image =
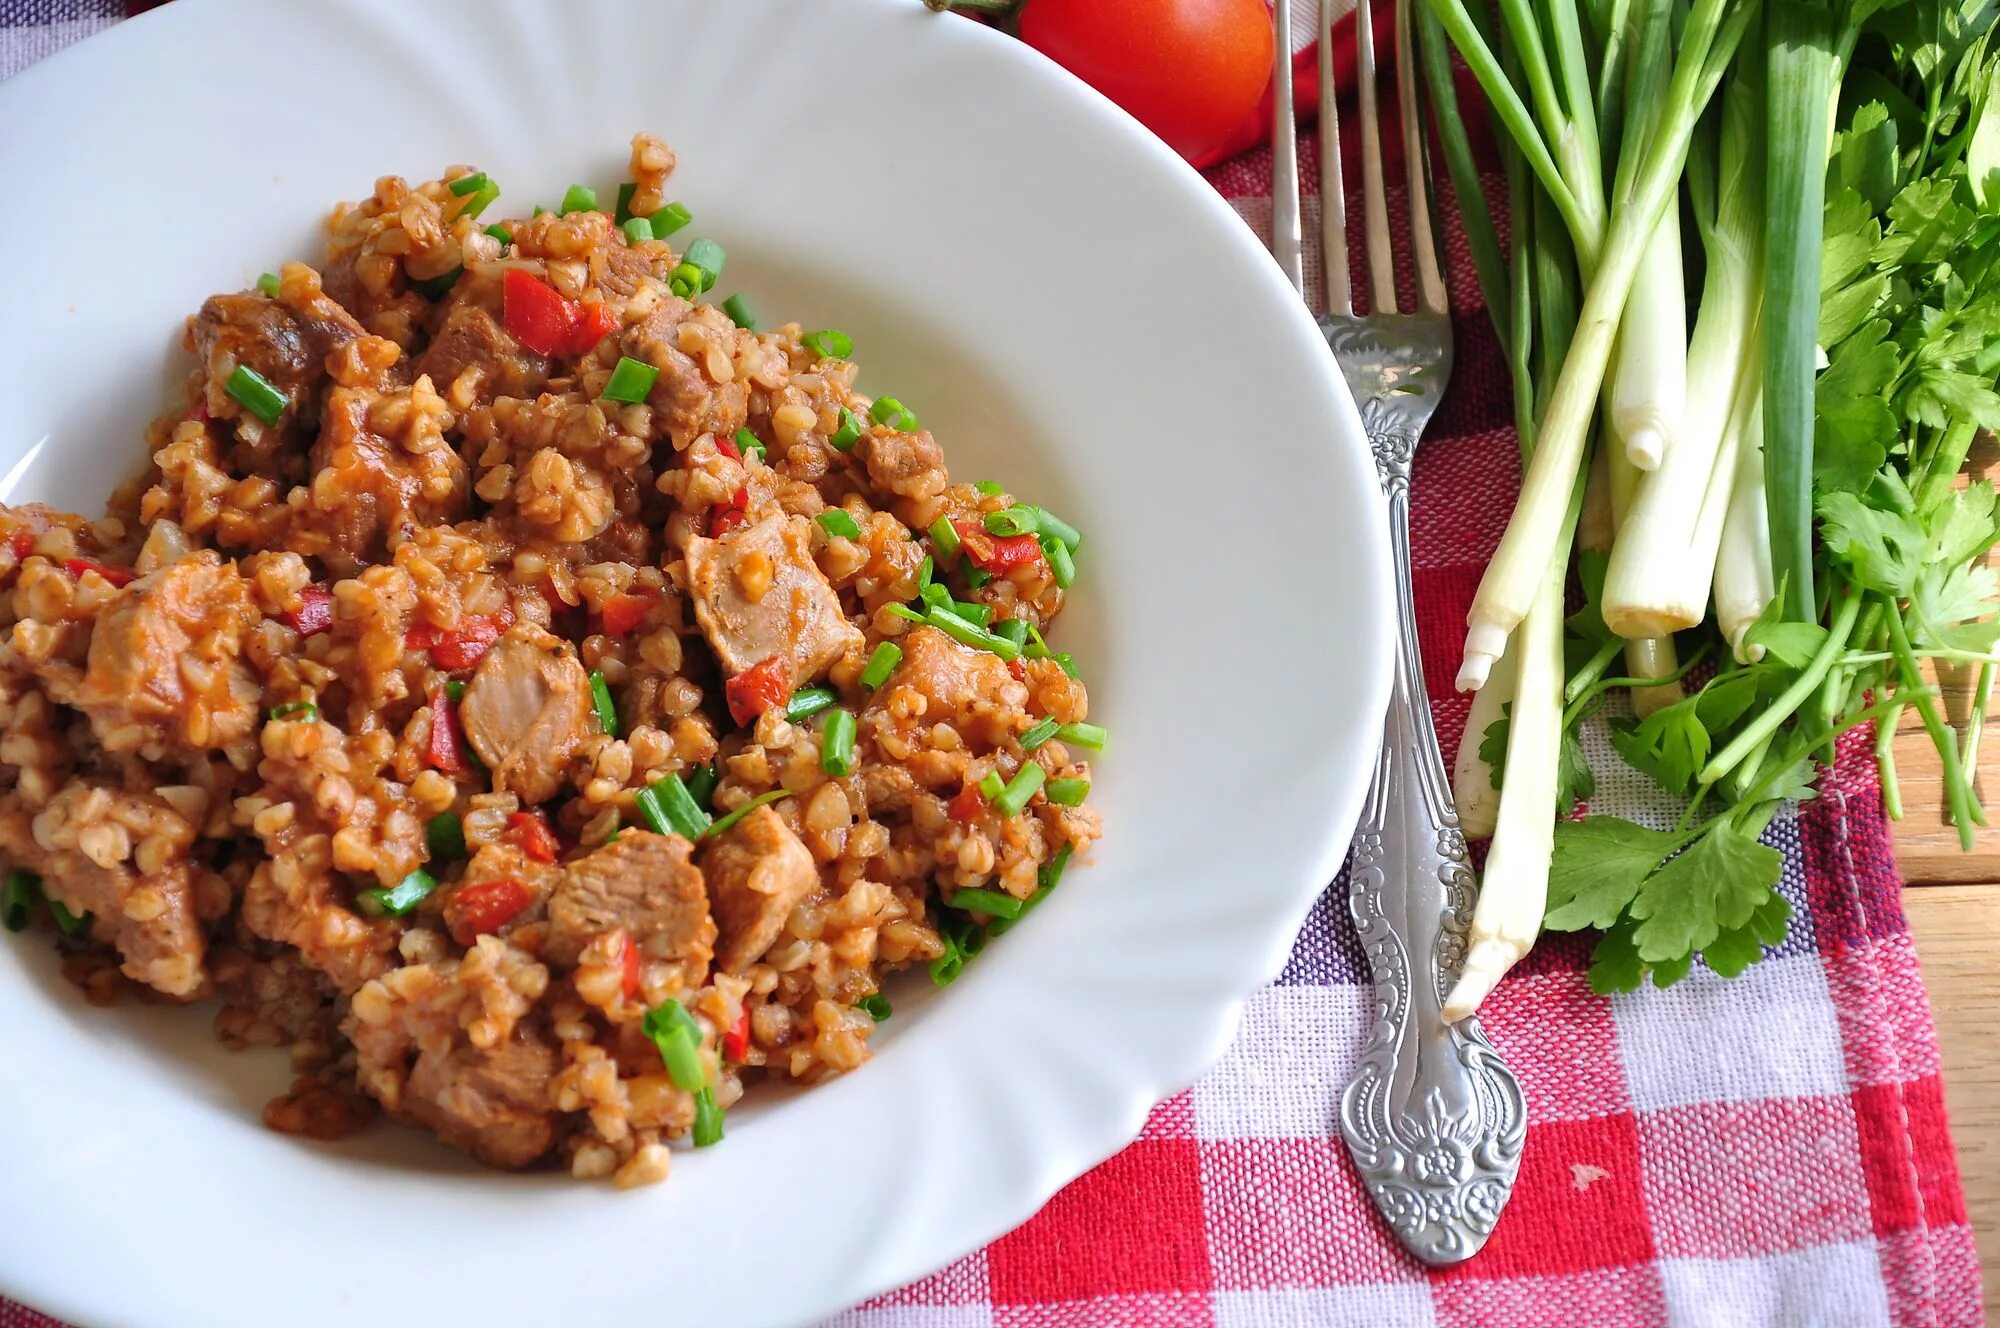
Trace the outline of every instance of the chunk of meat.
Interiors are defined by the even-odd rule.
[[[423,526],[449,525],[469,512],[470,475],[465,461],[438,435],[417,451],[410,444],[417,432],[404,411],[406,439],[385,438],[372,427],[371,408],[382,399],[369,390],[335,388],[328,394],[319,435],[312,448],[311,506],[325,519],[311,523],[293,542],[294,551],[320,557],[340,576],[352,575],[367,563],[387,561],[388,552]]]
[[[694,307],[678,297],[669,296],[660,300],[646,317],[625,330],[620,344],[623,354],[654,366],[659,372],[648,398],[658,422],[678,450],[684,450],[704,432],[727,438],[745,424],[748,396],[741,380],[722,385],[712,383],[694,358],[680,349],[680,326],[697,315]]]
[[[808,520],[774,513],[721,539],[691,538],[686,553],[689,588],[698,621],[726,671],[734,675],[775,656],[786,661],[794,688],[817,676],[846,651],[863,644],[863,635],[843,614],[839,599],[812,557]]]
[[[241,660],[244,637],[257,619],[248,586],[235,567],[211,551],[198,552],[134,582],[100,615],[91,638],[86,670],[74,702],[88,714],[97,737],[107,749],[159,756],[169,747],[198,750],[223,749],[251,735],[258,724],[259,685]]]
[[[522,1028],[511,1037],[488,1049],[460,1041],[447,1050],[426,1049],[418,1055],[404,1088],[403,1107],[411,1117],[436,1131],[441,1140],[491,1166],[513,1169],[529,1166],[548,1152],[555,1142],[557,1118],[548,1087],[560,1065],[557,1051],[548,1041]]]
[[[780,936],[793,909],[819,885],[819,873],[810,852],[777,812],[767,806],[758,808],[713,843],[705,853],[702,866],[709,885],[719,936],[717,966],[726,973],[741,973],[765,954]]]
[[[492,771],[495,790],[515,793],[527,804],[546,802],[560,792],[571,760],[595,724],[588,675],[576,657],[551,636],[518,630],[486,651],[463,695],[458,717],[477,755]]]
[[[471,373],[469,398],[462,404],[487,404],[497,397],[534,397],[548,380],[549,360],[527,349],[507,333],[496,316],[480,303],[463,299],[453,304],[431,345],[416,362],[416,373],[429,375],[437,390],[448,399],[456,401],[453,389],[462,374]]]
[[[894,692],[907,687],[922,695],[926,704],[920,721],[927,727],[941,722],[951,724],[967,741],[991,747],[999,745],[1024,726],[1028,691],[997,655],[963,646],[935,628],[921,625],[901,638],[903,657],[895,672],[875,696],[868,713],[879,718],[886,715]]]
[[[701,871],[691,861],[692,846],[683,838],[626,828],[616,839],[568,865],[548,905],[549,934],[543,953],[563,965],[573,963],[594,936],[623,929],[649,958],[685,962],[696,980],[711,956],[715,933]]]
[[[245,928],[253,935],[297,949],[302,960],[341,991],[350,994],[392,967],[401,926],[390,919],[366,919],[345,905],[346,890],[338,886],[325,860],[327,840],[322,836],[293,835],[296,843],[282,844],[273,856],[257,865],[244,889],[240,915]]]
[[[125,975],[166,995],[186,1000],[203,994],[208,982],[204,966],[206,944],[195,910],[190,867],[184,856],[196,830],[167,804],[150,793],[127,792],[74,781],[63,787],[39,813],[32,813],[12,794],[0,806],[0,858],[39,875],[44,893],[76,914],[93,915],[92,937],[117,948]],[[142,874],[133,860],[135,843],[156,841],[166,860]]]
[[[480,848],[469,861],[458,882],[443,893],[442,912],[447,932],[461,939],[488,931],[504,937],[523,927],[539,922],[544,914],[543,905],[561,879],[561,869],[529,858],[516,844],[502,840]],[[491,898],[491,887],[501,882],[515,882],[525,888],[528,901],[496,927],[484,928],[480,925],[491,917],[482,915],[480,900]]]
[[[920,500],[934,498],[946,489],[948,478],[943,452],[928,430],[906,433],[884,430],[869,430],[863,434],[857,449],[872,481],[879,487],[903,499]]]
[[[189,324],[189,345],[199,356],[207,376],[206,403],[212,416],[244,420],[250,456],[239,459],[260,471],[287,445],[293,420],[310,417],[310,395],[327,376],[326,357],[363,333],[361,325],[339,304],[321,294],[299,309],[258,292],[210,296]],[[249,367],[284,393],[291,405],[277,427],[266,429],[225,393],[227,382],[238,365]]]

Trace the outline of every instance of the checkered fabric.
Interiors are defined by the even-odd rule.
[[[1774,821],[1766,837],[1786,854],[1783,888],[1795,909],[1790,940],[1743,976],[1726,982],[1700,968],[1675,988],[1604,999],[1585,983],[1586,944],[1550,936],[1488,1002],[1483,1021],[1527,1090],[1531,1128],[1517,1191],[1490,1245],[1465,1267],[1430,1274],[1404,1255],[1375,1216],[1334,1131],[1339,1094],[1362,1043],[1370,1002],[1338,879],[1310,912],[1282,977],[1249,1000],[1238,1042],[1203,1080],[1157,1107],[1136,1143],[1061,1191],[1023,1227],[934,1275],[836,1317],[837,1328],[1288,1328],[1311,1325],[1649,1328],[1653,1325],[1969,1325],[1981,1322],[1979,1275],[1943,1106],[1935,1038],[1864,736],[1852,734],[1818,801]],[[1449,686],[1464,614],[1512,501],[1517,472],[1506,380],[1447,189],[1442,192],[1458,353],[1453,387],[1417,461],[1412,532],[1428,685],[1447,752],[1457,743],[1467,705]],[[117,0],[0,0],[0,77],[121,16]],[[1598,809],[1655,821],[1672,811],[1614,758],[1593,734]],[[1209,172],[1254,230],[1269,229],[1269,155],[1260,150]],[[0,1328],[57,1328],[46,1316],[0,1301]],[[1302,146],[1306,190],[1317,192],[1311,142]],[[1390,212],[1400,233],[1406,197],[1394,190]]]

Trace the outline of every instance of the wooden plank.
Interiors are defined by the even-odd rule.
[[[1990,826],[1976,828],[1971,852],[1961,850],[1957,832],[1945,817],[1941,761],[1915,710],[1906,708],[1893,745],[1905,815],[1891,826],[1899,868],[1908,884],[2000,882],[2000,805],[1995,805]],[[1967,715],[1977,670],[1949,666],[1939,675],[1948,720],[1958,726]],[[1986,801],[2000,800],[2000,724],[1982,743],[1974,777],[1975,787]],[[1966,475],[2000,481],[2000,448],[1990,434],[1981,436],[1967,460]],[[2000,568],[1999,549],[1988,563]]]
[[[1947,1106],[1984,1277],[1986,1312],[1989,1319],[2000,1324],[2000,1047],[1992,1033],[2000,1024],[2000,967],[1992,959],[2000,943],[2000,884],[1939,886],[1907,893],[1904,898],[1937,1025]]]

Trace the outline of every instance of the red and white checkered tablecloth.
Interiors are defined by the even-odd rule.
[[[1160,1328],[1362,1325],[1564,1326],[1969,1325],[1982,1322],[1979,1274],[1942,1099],[1935,1033],[1908,931],[1878,789],[1858,733],[1817,801],[1775,820],[1766,837],[1786,854],[1783,888],[1795,909],[1791,939],[1743,976],[1726,982],[1699,968],[1676,988],[1601,999],[1584,983],[1585,944],[1551,936],[1486,1005],[1485,1026],[1526,1087],[1531,1128],[1518,1188],[1491,1244],[1465,1267],[1429,1274],[1402,1253],[1373,1213],[1334,1130],[1338,1095],[1362,1043],[1371,1004],[1337,880],[1310,913],[1283,976],[1250,1000],[1237,1044],[1201,1082],[1161,1105],[1131,1147],[1067,1187],[1023,1227],[935,1275],[838,1316],[838,1328]],[[1449,684],[1465,610],[1511,504],[1517,476],[1507,380],[1445,191],[1458,354],[1453,387],[1416,464],[1413,540],[1428,682],[1447,752],[1455,747],[1467,708]],[[0,78],[153,0],[0,0]],[[1260,151],[1208,173],[1255,230],[1269,227],[1269,156]],[[1599,809],[1643,817],[1663,804],[1598,741]],[[0,1300],[0,1328],[56,1328],[34,1311]],[[1307,190],[1317,189],[1309,142],[1302,150]]]

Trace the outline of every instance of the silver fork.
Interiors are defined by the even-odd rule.
[[[1331,53],[1331,0],[1322,0],[1320,25],[1322,258],[1328,311],[1317,320],[1356,400],[1387,506],[1395,566],[1398,649],[1384,739],[1350,858],[1349,910],[1368,957],[1376,1000],[1373,1028],[1340,1104],[1340,1130],[1371,1195],[1404,1246],[1427,1264],[1449,1264],[1474,1255],[1489,1237],[1518,1175],[1527,1114],[1521,1088],[1472,1018],[1446,1025],[1442,1004],[1464,956],[1476,887],[1428,707],[1415,625],[1409,545],[1409,498],[1412,457],[1450,377],[1452,340],[1416,90],[1409,0],[1396,5],[1396,69],[1419,309],[1398,313],[1377,107],[1371,0],[1358,0],[1356,19],[1369,315],[1355,316],[1349,286],[1345,215]],[[1292,0],[1276,0],[1278,62],[1273,147],[1273,253],[1302,297],[1306,295],[1290,64]]]

